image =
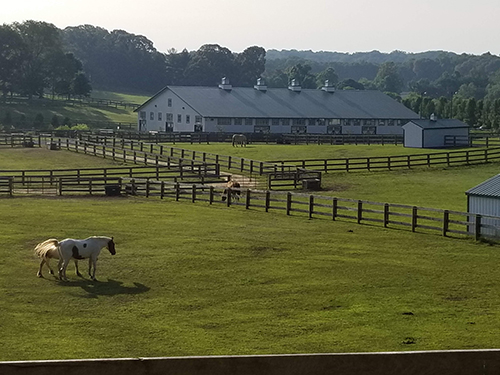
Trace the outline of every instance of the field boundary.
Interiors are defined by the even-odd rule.
[[[417,167],[429,167],[437,165],[444,165],[448,167],[460,165],[483,164],[495,161],[500,160],[500,147],[493,147],[482,149],[439,152],[423,154],[371,157],[347,158],[319,159],[296,159],[267,162],[280,166],[280,162],[286,169],[291,164],[303,168],[319,171],[328,172],[332,171],[337,172],[368,171],[384,169],[388,170],[404,168],[409,169]]]
[[[242,375],[276,375],[280,374],[297,375],[317,375],[334,373],[340,375],[399,375],[403,373],[407,375],[433,374],[452,375],[498,374],[500,370],[500,349],[485,349],[483,350],[450,350],[355,353],[286,354],[278,355],[212,356],[139,358],[92,359],[0,362],[0,372],[4,375],[34,375],[49,373],[53,375],[65,375],[73,373],[86,373],[98,375],[119,374],[127,375],[138,374],[161,375],[165,374],[188,375],[206,375],[210,374],[229,375],[237,374]]]

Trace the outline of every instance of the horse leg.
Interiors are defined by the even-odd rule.
[[[93,264],[93,271],[91,277],[93,281],[97,281],[95,276],[96,270],[97,257],[91,257],[91,264]],[[89,268],[89,274],[90,272],[90,266]],[[89,263],[90,265],[90,260]]]
[[[59,279],[67,281],[66,270],[69,263],[70,259],[65,259],[62,261],[62,265],[59,269]],[[61,264],[61,261],[60,262]]]
[[[46,264],[49,269],[50,274],[53,275],[54,275],[54,272],[50,265],[50,258],[47,258],[46,260]]]
[[[89,277],[93,278],[92,277],[92,257],[90,257],[89,260],[89,264],[88,271]]]
[[[80,277],[82,277],[82,275],[79,271],[78,264],[78,262],[75,258],[74,261],[76,271],[76,275]]]
[[[41,278],[43,277],[42,272],[42,268],[46,261],[45,258],[42,258],[40,263],[39,270],[37,273],[37,275],[40,279]]]

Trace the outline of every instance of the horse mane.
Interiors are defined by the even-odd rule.
[[[36,245],[34,251],[37,256],[41,258],[45,258],[45,257],[49,258],[53,257],[56,253],[58,254],[59,241],[56,239],[49,239]]]

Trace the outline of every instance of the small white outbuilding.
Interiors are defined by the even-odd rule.
[[[469,126],[461,121],[454,119],[438,119],[431,115],[431,119],[412,120],[402,126],[404,134],[404,146],[416,148],[438,148],[456,146],[465,146],[469,145]]]
[[[482,229],[481,227],[481,234],[484,235],[498,237],[500,236],[500,174],[495,176],[466,191],[467,201],[467,212],[472,214],[470,220],[474,221],[475,215],[485,216],[481,218]],[[474,232],[474,228],[470,228],[470,233]]]

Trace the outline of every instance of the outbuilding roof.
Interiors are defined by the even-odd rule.
[[[468,190],[466,191],[466,195],[482,196],[500,198],[500,174],[495,176]]]
[[[138,112],[150,102],[164,93],[169,91],[174,95],[179,97],[201,115],[205,117],[237,117],[260,118],[327,118],[380,119],[400,119],[409,120],[419,118],[417,114],[382,92],[374,90],[341,90],[330,92],[314,89],[303,89],[299,91],[292,91],[286,88],[269,88],[265,91],[244,87],[233,87],[227,90],[216,87],[184,86],[167,86],[137,109]]]
[[[470,126],[457,119],[438,119],[434,120],[426,119],[418,119],[416,120],[411,120],[410,122],[426,130],[429,129],[440,129],[461,128],[467,128]],[[403,127],[409,124],[407,122]]]

